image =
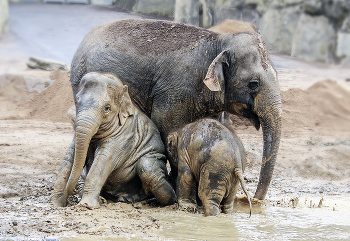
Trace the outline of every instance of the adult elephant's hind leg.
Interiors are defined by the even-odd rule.
[[[62,163],[55,182],[52,200],[52,203],[57,206],[62,206],[60,207],[66,206],[68,195],[68,193],[66,189],[66,185],[69,178],[71,172],[74,159],[75,145],[75,140],[74,138],[70,146],[67,151],[64,159]]]
[[[147,154],[140,158],[137,163],[136,168],[137,173],[141,180],[143,188],[146,194],[150,192],[154,195],[158,202],[159,202],[163,205],[168,205],[173,204],[176,200],[176,195],[174,190],[166,178],[166,168],[165,164],[163,160],[163,156],[159,154]]]

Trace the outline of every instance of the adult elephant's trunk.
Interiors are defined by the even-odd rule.
[[[98,131],[99,125],[97,118],[92,115],[87,115],[83,113],[77,116],[75,126],[76,124],[75,133],[75,152],[74,161],[71,173],[69,179],[67,183],[67,190],[68,194],[73,194],[73,191],[83,170],[87,154],[91,139],[96,133]]]
[[[259,181],[257,189],[254,198],[262,200],[265,198],[272,176],[277,156],[280,140],[281,132],[282,112],[281,97],[278,90],[276,95],[267,97],[263,94],[258,94],[255,99],[255,111],[259,118],[262,127],[263,133],[263,140],[264,144],[263,149],[263,155],[261,168]]]

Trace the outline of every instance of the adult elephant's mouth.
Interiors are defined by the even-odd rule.
[[[240,115],[245,117],[253,124],[257,131],[258,129],[259,131],[261,125],[260,120],[257,114],[252,110],[254,108],[250,108],[245,104],[244,104],[238,103],[240,104],[235,104],[234,107],[235,112]]]

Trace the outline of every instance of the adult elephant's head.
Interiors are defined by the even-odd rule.
[[[252,122],[257,130],[262,126],[264,147],[263,148],[263,156],[259,183],[254,197],[263,200],[266,195],[271,179],[277,155],[280,140],[281,130],[281,121],[282,111],[280,90],[276,72],[268,56],[266,48],[259,34],[256,33],[222,34],[222,51],[213,61],[209,67],[204,83],[210,90],[219,92],[221,97],[222,104],[226,111],[246,117]]]
[[[84,166],[89,146],[92,138],[97,139],[104,139],[114,134],[125,124],[127,117],[134,113],[134,107],[128,93],[128,87],[123,85],[120,80],[112,75],[95,73],[92,72],[85,75],[82,79],[79,86],[79,90],[76,96],[76,109],[75,132],[75,151],[74,162],[70,176],[67,185],[67,190],[68,194],[72,194]]]

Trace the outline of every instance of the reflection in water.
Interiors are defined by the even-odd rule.
[[[164,237],[179,240],[214,240],[218,241],[223,240],[350,240],[350,196],[330,196],[322,198],[324,199],[322,207],[309,207],[310,201],[306,198],[300,199],[298,206],[296,208],[288,207],[268,207],[254,208],[250,219],[248,212],[243,211],[239,211],[229,215],[220,214],[218,217],[205,217],[199,214],[189,214],[181,211],[176,212],[156,213],[154,216],[162,221],[167,222],[159,234]]]

